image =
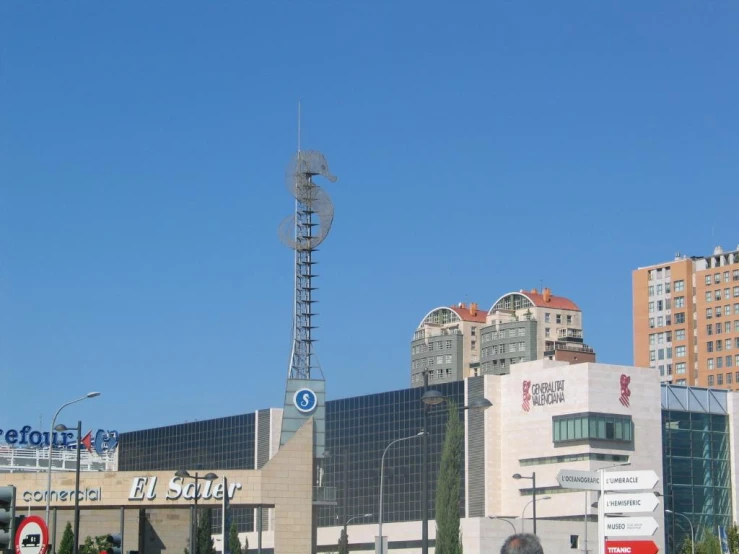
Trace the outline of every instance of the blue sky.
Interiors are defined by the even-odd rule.
[[[475,300],[486,309],[503,292],[546,285],[583,309],[586,338],[603,362],[631,364],[631,270],[671,258],[676,253],[709,254],[715,244],[736,248],[739,163],[739,72],[737,68],[739,4],[732,2],[489,2],[391,1],[53,2],[3,0],[0,9],[0,428],[48,424],[57,406],[93,389],[104,396],[66,409],[62,421],[124,431],[235,414],[281,405],[290,347],[293,257],[277,239],[276,227],[294,206],[284,186],[284,170],[296,147],[296,104],[303,102],[303,147],[323,151],[339,181],[325,186],[337,207],[333,230],[318,254],[318,349],[331,399],[408,387],[410,340],[422,315],[436,306]]]

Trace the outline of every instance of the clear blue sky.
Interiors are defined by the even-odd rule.
[[[586,338],[603,362],[631,364],[631,270],[671,258],[677,250],[690,255],[708,254],[716,243],[734,249],[739,242],[739,107],[739,3],[726,1],[598,2],[281,1],[55,2],[0,0],[0,429],[48,423],[57,406],[92,389],[104,396],[67,409],[63,421],[123,431],[238,414],[281,404],[290,348],[293,256],[277,239],[276,227],[294,206],[284,186],[284,170],[296,147],[296,103],[303,105],[303,147],[322,150],[340,181],[326,187],[337,207],[333,230],[319,252],[318,350],[332,399],[409,386],[409,340],[422,315],[436,306],[475,300],[486,309],[502,292],[545,285],[572,299],[583,309]]]

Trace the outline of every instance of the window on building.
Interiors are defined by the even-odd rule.
[[[656,357],[655,351],[654,350],[650,350],[650,361],[655,361]]]
[[[731,314],[731,306],[727,304],[727,305],[724,306],[724,315],[726,316],[730,316]]]
[[[717,335],[722,333],[722,323],[718,322],[715,325],[715,330]]]
[[[659,344],[663,344],[664,342],[664,333],[658,333],[657,336],[657,343]]]
[[[725,339],[725,343],[724,346],[725,350],[731,350],[732,348],[732,340],[730,339]]]
[[[724,273],[723,271],[723,278],[724,282],[729,282],[730,280],[729,275],[729,271],[725,271]]]
[[[678,280],[674,282],[674,291],[676,292],[680,292],[684,291],[684,287],[685,285],[684,280]]]
[[[731,356],[726,356],[725,361],[726,367],[729,368],[733,366],[733,357]]]
[[[733,374],[731,373],[727,373],[726,376],[726,382],[728,385],[732,384],[732,380]]]
[[[681,324],[685,323],[685,312],[679,312],[675,314],[675,318],[674,320],[675,324]]]
[[[670,297],[664,300],[665,304],[665,308],[666,310],[670,310],[672,306]]]
[[[661,378],[662,377],[665,375],[665,369],[664,365],[659,365],[658,367]]]
[[[665,283],[665,293],[668,294],[671,292],[671,284],[669,281]]]
[[[715,284],[719,284],[721,281],[721,277],[720,273],[715,273],[714,276],[714,282]]]
[[[734,321],[734,332],[739,332],[739,320],[735,320],[737,321]]]
[[[711,283],[711,276],[710,274],[706,274],[705,277],[705,285],[710,285]]]
[[[654,296],[654,286],[650,285],[648,288],[648,296],[650,297]],[[545,313],[545,317],[546,318],[546,315]],[[545,319],[545,321],[547,320]]]
[[[571,314],[566,316],[566,321],[567,325],[573,324],[572,323],[573,319]],[[739,287],[737,287],[738,288],[739,290]],[[739,296],[738,294],[737,296]]]
[[[561,324],[562,322],[562,315],[560,314],[556,314],[556,324]]]
[[[739,349],[739,337],[735,338],[735,348],[738,349]]]
[[[672,347],[667,347],[666,350],[666,356],[668,359],[672,358],[673,352],[673,351]]]
[[[545,315],[544,319],[545,323],[550,323],[551,318],[551,314],[546,312],[545,311],[544,317]],[[649,295],[652,296],[652,294]],[[651,286],[650,288],[652,288]]]
[[[476,326],[472,326],[471,329],[471,336],[474,337],[475,337],[477,332],[477,328]]]
[[[657,319],[657,327],[659,328],[664,326],[664,320],[663,316],[658,316]]]
[[[706,344],[706,351],[708,352],[712,352],[714,351],[713,346],[713,341],[708,341]]]
[[[676,341],[680,341],[685,340],[685,330],[683,329],[679,329],[675,331],[675,339]]]
[[[739,281],[739,270],[733,270],[732,274],[734,282],[735,281]]]
[[[663,293],[663,286],[662,284],[658,284],[656,287],[656,294],[658,295],[662,295]]]
[[[518,333],[517,333],[519,337],[527,335],[526,334],[526,329],[522,327],[520,328],[518,328]]]
[[[665,334],[665,339],[668,343],[672,341],[672,332],[670,331],[666,331]]]
[[[654,318],[649,318],[649,326],[650,328],[654,328]],[[549,328],[546,328],[545,331],[545,336],[549,336]]]
[[[650,346],[654,346],[655,344],[655,335],[654,333],[649,335],[649,344]]]
[[[739,315],[739,303],[735,303],[733,306],[734,309],[733,310],[734,315]]]
[[[474,340],[472,340],[471,343],[471,350],[476,350],[476,346],[477,342]]]
[[[713,298],[712,296],[712,292],[710,291],[706,291],[705,296],[705,301],[707,302],[711,302]]]
[[[685,357],[686,347],[684,346],[677,346],[675,349],[675,353],[677,358],[680,358]]]
[[[714,386],[714,377],[713,375],[709,375],[707,379],[707,383],[709,387]]]
[[[603,440],[623,442],[633,442],[633,424],[630,416],[585,412],[587,413],[572,414],[552,417],[554,443],[587,440]]]
[[[451,349],[452,347],[452,342],[451,340],[447,340],[446,339],[445,344],[446,349]]]
[[[658,300],[657,303],[657,310],[659,311],[663,311],[664,309],[664,303],[662,300]]]
[[[717,385],[723,385],[723,374],[718,374],[717,377]]]
[[[717,353],[718,352],[723,351],[723,341],[719,340],[718,339],[715,343]]]
[[[707,308],[706,311],[706,318],[708,319],[712,319],[713,315],[713,313],[712,308]]]
[[[721,291],[722,290],[718,289],[714,291],[714,300],[716,301],[720,301],[722,297],[721,295]]]
[[[686,363],[684,362],[680,362],[676,364],[675,365],[675,373],[678,374],[685,374],[686,368]]]
[[[724,289],[723,298],[729,300],[727,299],[731,298],[730,292],[731,292],[729,288],[726,288]]]
[[[713,358],[709,358],[707,361],[707,366],[708,370],[713,370],[714,368],[714,360]]]
[[[707,335],[711,336],[712,334],[713,336],[713,324],[708,324],[706,325]]]
[[[545,328],[545,337],[550,337],[551,333],[550,328],[546,327],[548,328]],[[653,322],[653,318],[650,318],[650,327],[654,328]]]
[[[663,360],[665,359],[664,354],[664,349],[659,349],[658,352],[658,358],[659,360]]]
[[[672,375],[672,363],[668,363],[667,366],[667,376]]]
[[[683,308],[685,304],[685,296],[675,297],[675,308]]]
[[[445,357],[445,363],[449,364],[452,363],[452,355],[450,354],[446,354]]]

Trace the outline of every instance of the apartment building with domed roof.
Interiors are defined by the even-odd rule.
[[[574,302],[567,298],[553,295],[548,287],[540,292],[536,289],[507,293],[499,297],[488,310],[481,310],[477,303],[442,306],[432,309],[422,319],[414,333],[411,343],[411,387],[424,386],[424,376],[431,382],[450,382],[485,374],[508,374],[512,364],[543,358],[574,363],[595,362],[595,352],[583,342],[582,312]]]

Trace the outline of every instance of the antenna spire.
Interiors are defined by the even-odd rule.
[[[298,137],[297,151],[300,152],[301,150],[301,103],[302,102],[298,101],[298,111],[297,128],[298,134],[297,139]]]

